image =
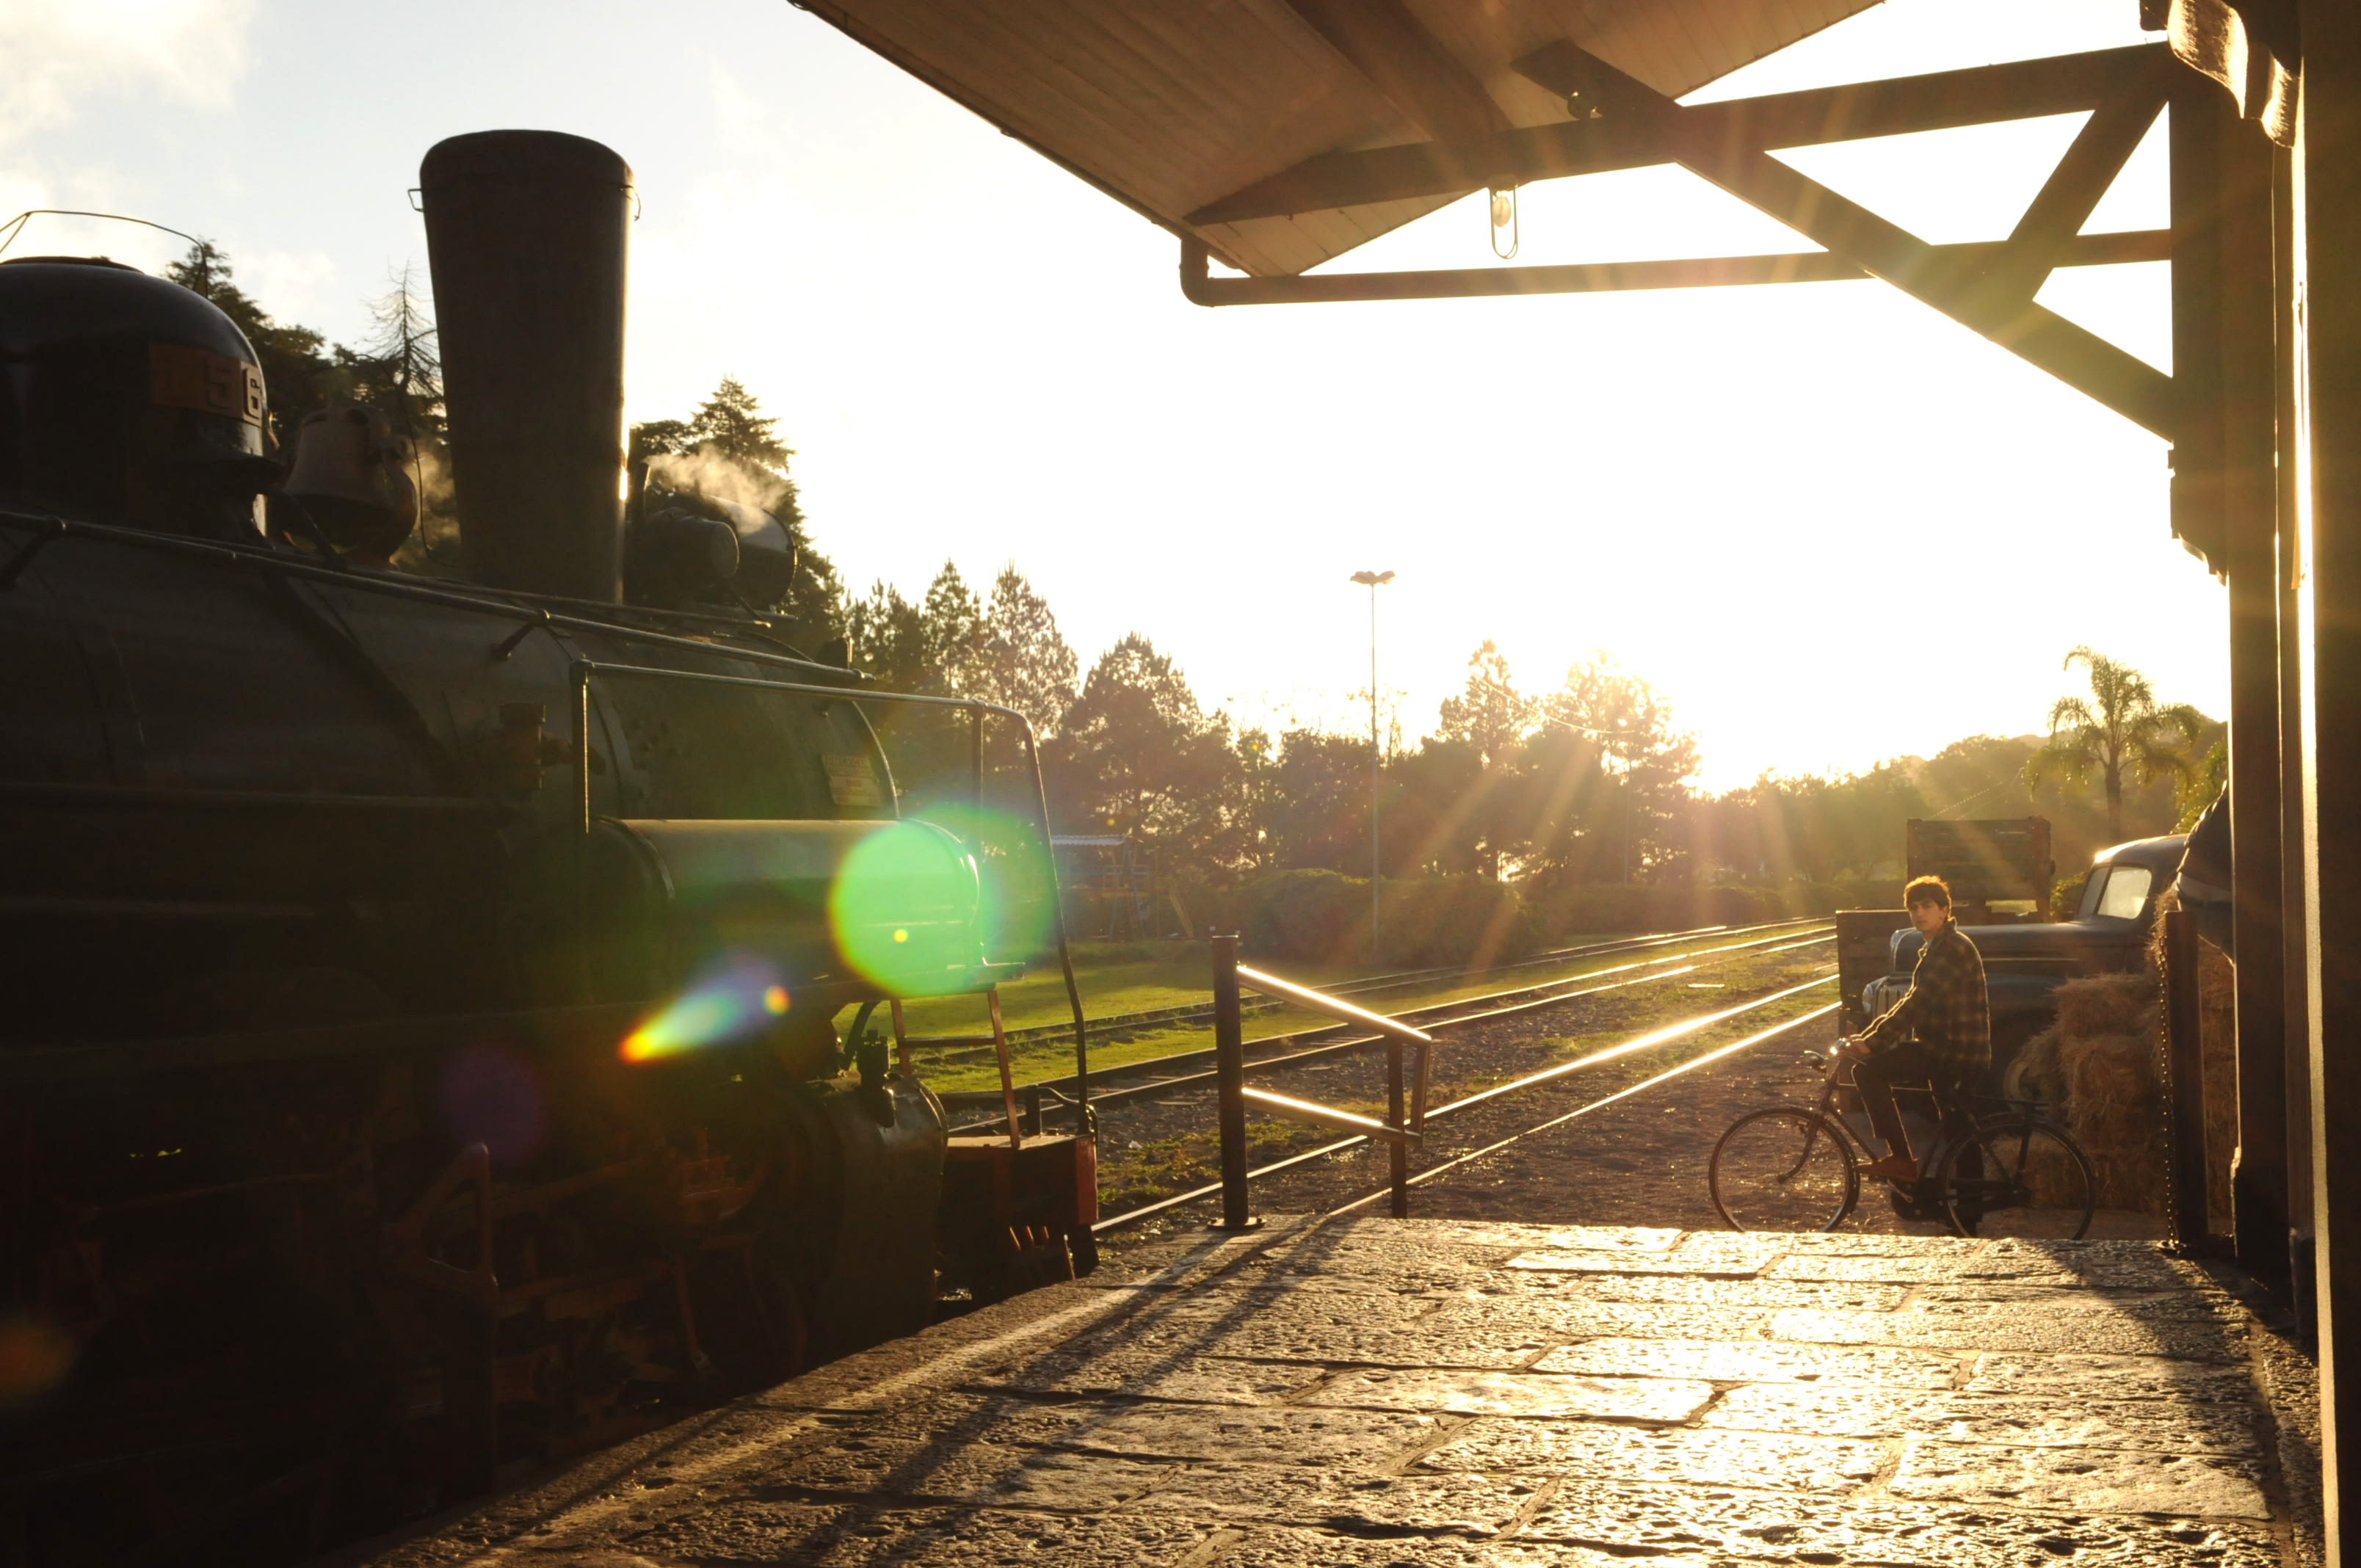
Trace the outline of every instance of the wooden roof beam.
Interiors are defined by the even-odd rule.
[[[1483,85],[1422,25],[1400,0],[1282,0],[1289,8],[1332,46],[1401,112],[1438,142],[1478,141],[1510,128],[1510,124]]]
[[[2108,100],[2126,79],[2170,55],[2159,43],[1704,104],[1686,111],[1704,134],[1762,148],[1795,147],[2089,110]],[[1660,140],[1630,116],[1609,113],[1598,119],[1372,150],[1323,154],[1200,208],[1186,219],[1195,227],[1403,200],[1444,196],[1542,180],[1670,162]],[[1550,45],[1517,63],[1521,73],[1561,95],[1581,91],[1576,45]]]

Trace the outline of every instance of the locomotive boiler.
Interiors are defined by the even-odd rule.
[[[495,132],[441,143],[421,174],[443,348],[465,577],[430,578],[385,569],[411,499],[368,410],[334,409],[304,426],[292,468],[266,451],[267,402],[254,351],[222,312],[180,286],[96,258],[0,262],[0,1563],[284,1562],[931,1320],[943,1261],[993,1257],[1006,1212],[946,1198],[944,1108],[863,1026],[884,1000],[985,990],[1000,981],[975,844],[907,818],[860,677],[768,614],[794,565],[776,520],[687,497],[625,517],[620,394],[631,171],[606,148],[554,133]],[[1086,1126],[1049,1205],[1080,1244],[1090,1206]]]

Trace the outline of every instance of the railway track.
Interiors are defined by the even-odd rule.
[[[1543,982],[1402,1011],[1388,1015],[1427,1030],[1458,1028],[1694,974],[1735,962],[1834,940],[1834,927],[1824,922],[1784,922],[1770,935],[1715,943]],[[1211,1084],[1213,1051],[1206,1047],[1093,1069],[1090,1103],[1103,1110],[1132,1100]],[[1246,1041],[1248,1077],[1286,1070],[1323,1058],[1373,1049],[1384,1036],[1340,1024],[1324,1024]],[[1018,1093],[1055,1106],[1071,1107],[1072,1074],[1018,1082]],[[998,1106],[997,1090],[948,1091],[940,1097],[950,1106]],[[996,1119],[954,1125],[954,1133],[975,1133],[1005,1124]],[[1148,1081],[1100,1089],[1097,1084],[1134,1079]]]
[[[1428,1136],[1422,1151],[1431,1161],[1410,1179],[1419,1185],[1521,1139],[1543,1132],[1829,1015],[1836,1001],[1730,1043],[1716,1044],[1637,1083],[1621,1085],[1570,1112],[1557,1113],[1495,1140],[1488,1139],[1508,1098],[1700,1035],[1834,983],[1833,968],[1731,1006],[1708,1010],[1636,1032],[1607,1046],[1436,1105],[1426,1113]],[[1673,971],[1433,1020],[1401,1015],[1431,1032],[1481,1025],[1653,980],[1697,972],[1708,965],[1693,965]],[[1122,1230],[1219,1195],[1219,1182],[1207,1182],[1123,1211],[1098,1223],[1100,1233]],[[1260,1180],[1369,1147],[1367,1137],[1352,1135],[1294,1152],[1249,1170],[1249,1180]],[[1284,1070],[1345,1049],[1367,1050],[1380,1038],[1368,1036],[1246,1064],[1249,1074]],[[1469,1117],[1488,1124],[1476,1135],[1482,1146],[1458,1149],[1435,1161],[1434,1124]],[[1112,1092],[1109,1099],[1202,1089],[1213,1076],[1208,1071]],[[1773,953],[1816,945],[1828,937],[1808,938],[1770,945]],[[1759,943],[1743,945],[1759,950],[1724,958],[1725,963],[1764,955]]]
[[[1647,934],[1554,949],[1521,959],[1477,968],[1453,966],[1392,972],[1323,987],[1328,995],[1359,998],[1482,976],[1511,974],[1598,957],[1607,957],[1691,942],[1828,925],[1824,917],[1799,918],[1737,927],[1715,926]],[[1211,1023],[1211,1000],[1205,1003],[1088,1018],[1085,1025],[1093,1037],[1129,1031]],[[1062,1021],[1007,1030],[1006,1038],[1012,1047],[1071,1040],[1072,1024]],[[928,1056],[929,1065],[938,1067],[989,1060],[993,1052],[988,1046],[940,1050]],[[1246,1003],[1248,1016],[1278,1012],[1283,1004],[1263,998]]]

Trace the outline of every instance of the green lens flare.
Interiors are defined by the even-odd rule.
[[[1037,820],[1028,815],[956,803],[934,803],[921,809],[917,818],[942,827],[954,835],[974,858],[981,883],[982,945],[985,956],[996,959],[1022,959],[1042,949],[1052,933],[1056,896]]]
[[[975,860],[952,834],[928,823],[903,820],[863,839],[845,859],[829,894],[829,919],[840,952],[865,978],[895,995],[937,994],[962,989],[982,957],[982,894]]]

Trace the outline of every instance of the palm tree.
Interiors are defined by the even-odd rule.
[[[2086,786],[2095,776],[2103,785],[2112,838],[2123,839],[2123,784],[2126,771],[2142,786],[2163,775],[2185,779],[2191,768],[2185,748],[2205,729],[2205,718],[2189,704],[2158,705],[2147,676],[2083,645],[2068,652],[2062,667],[2070,670],[2079,662],[2087,667],[2092,697],[2060,696],[2049,711],[2048,741],[2027,760],[2022,775],[2028,791],[2053,778],[2073,787]]]

